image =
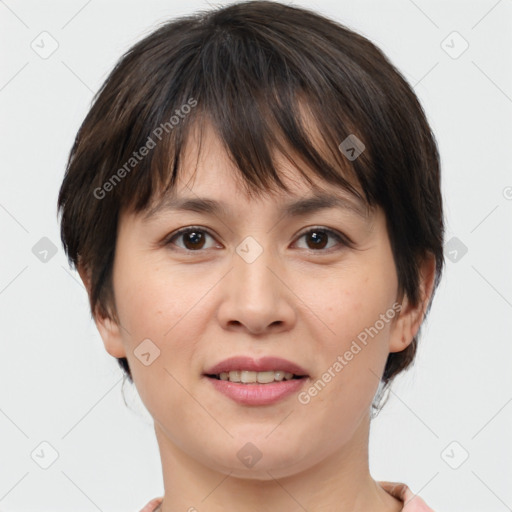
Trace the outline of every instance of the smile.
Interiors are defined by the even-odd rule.
[[[222,372],[218,374],[208,375],[209,377],[224,381],[237,382],[247,384],[255,384],[253,383],[265,384],[287,380],[303,378],[304,376],[294,374],[283,370],[269,371],[263,371],[259,372],[247,370],[234,370],[227,372]]]

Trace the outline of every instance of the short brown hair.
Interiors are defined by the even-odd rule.
[[[291,148],[318,179],[342,186],[362,199],[370,206],[379,205],[384,209],[400,290],[414,306],[419,302],[419,265],[428,252],[436,257],[434,292],[442,275],[444,230],[439,157],[436,142],[414,91],[381,51],[367,39],[338,23],[312,11],[271,1],[258,0],[239,3],[171,20],[132,47],[119,61],[93,100],[92,106],[76,136],[58,198],[61,221],[61,239],[71,266],[82,266],[89,271],[91,287],[90,310],[117,320],[112,284],[112,273],[118,219],[126,208],[138,213],[150,207],[157,197],[173,189],[179,170],[181,152],[191,126],[205,118],[211,121],[237,167],[249,193],[262,193],[275,186],[285,189],[275,165],[272,150],[277,149],[291,159],[286,147]],[[419,333],[405,350],[389,355],[381,381],[386,384],[413,361]],[[364,145],[364,150],[355,160],[339,150],[341,143],[354,134]],[[299,111],[300,103],[307,106],[322,140],[315,143]],[[131,381],[131,374],[126,357],[117,360]],[[364,197],[356,190],[354,181],[361,187]],[[299,168],[312,187],[314,182]]]

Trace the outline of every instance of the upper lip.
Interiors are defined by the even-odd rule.
[[[292,373],[299,376],[307,376],[307,371],[297,364],[282,358],[268,356],[257,359],[245,356],[235,356],[224,360],[210,367],[205,371],[205,375],[217,375],[223,372],[227,372],[235,370],[246,370],[259,372],[268,371],[275,371],[280,370]]]

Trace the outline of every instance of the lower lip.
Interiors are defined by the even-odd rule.
[[[304,385],[307,378],[285,380],[266,384],[245,384],[205,377],[213,385],[215,389],[238,403],[246,405],[266,405],[273,404],[296,392]]]

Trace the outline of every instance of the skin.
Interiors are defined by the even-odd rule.
[[[370,410],[388,354],[405,349],[418,331],[433,284],[434,260],[423,262],[421,284],[423,302],[413,307],[404,297],[400,316],[387,324],[308,404],[300,404],[296,393],[275,404],[264,406],[243,406],[218,393],[202,374],[207,367],[233,355],[274,355],[294,361],[308,370],[310,386],[348,349],[355,338],[398,301],[398,282],[383,212],[378,208],[365,220],[348,210],[332,208],[295,218],[282,217],[279,210],[285,201],[310,195],[310,188],[285,158],[279,161],[291,193],[283,191],[256,199],[245,196],[236,177],[236,171],[211,128],[206,129],[196,174],[197,141],[192,135],[186,148],[183,171],[177,186],[177,195],[200,196],[226,202],[230,211],[227,217],[191,212],[164,212],[147,222],[141,214],[123,213],[120,219],[113,276],[114,293],[120,325],[96,314],[95,319],[106,349],[113,357],[127,357],[138,392],[152,417],[161,457],[165,492],[162,512],[193,510],[233,512],[271,510],[302,511],[400,511],[403,505],[384,491],[369,474],[368,457]],[[310,235],[304,234],[313,227],[329,228],[351,238],[356,248],[351,248],[324,234],[322,249],[316,248]],[[182,235],[166,246],[162,241],[179,228],[198,225],[209,231],[202,245]],[[252,236],[264,250],[250,265],[234,251],[246,236]],[[147,367],[133,353],[143,340],[150,338],[161,354]],[[251,469],[243,465],[236,454],[248,441],[254,444],[263,456]],[[349,198],[347,191],[318,183],[320,187]],[[88,286],[87,272],[79,269],[84,283]]]

